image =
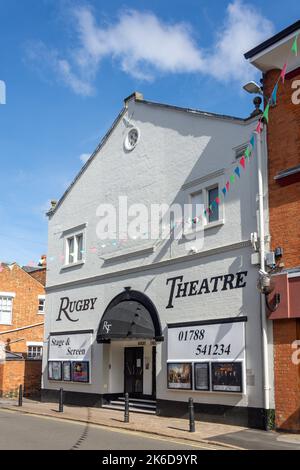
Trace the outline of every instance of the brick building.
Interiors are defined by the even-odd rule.
[[[271,108],[267,132],[268,150],[269,215],[270,223],[271,244],[276,256],[274,274],[275,288],[269,300],[274,306],[273,311],[269,311],[269,318],[273,320],[274,340],[274,353],[276,428],[289,431],[300,431],[300,377],[299,354],[300,325],[300,136],[300,55],[291,50],[300,28],[300,20],[247,53],[245,57],[263,73],[263,88],[265,96],[269,97],[285,63],[287,63],[287,71],[284,82],[279,84],[276,105]],[[275,309],[275,294],[277,294],[277,308]]]
[[[33,268],[21,267],[17,263],[8,264],[2,263],[0,273],[0,342],[2,346],[2,362],[0,359],[0,396],[14,396],[17,392],[19,385],[23,385],[25,395],[30,395],[39,391],[41,378],[41,363],[43,342],[45,295],[46,267]]]

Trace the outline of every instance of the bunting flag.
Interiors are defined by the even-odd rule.
[[[297,45],[298,39],[298,34],[297,34],[293,42],[293,44],[291,50],[297,57],[298,54],[298,43]]]
[[[280,77],[282,79],[282,83],[284,84],[286,72],[287,70],[287,63],[285,63],[281,72]]]
[[[249,146],[248,146],[245,151],[244,155],[247,159],[250,155],[250,151]]]
[[[273,105],[276,105],[277,101],[277,96],[278,86],[278,82],[277,82],[274,87],[273,92],[272,90],[271,101]]]
[[[239,163],[240,163],[240,164],[243,168],[245,171],[245,162],[246,164],[245,160],[245,156],[242,156]]]
[[[225,198],[226,194],[226,187],[224,187],[223,186],[222,191],[224,195]]]
[[[217,202],[215,203],[219,205],[220,204],[220,200],[219,197],[216,197],[215,201]]]
[[[240,168],[238,167],[236,167],[234,171],[237,175],[240,179]]]
[[[263,129],[263,125],[261,121],[260,119],[255,130],[259,135],[261,133]]]
[[[230,182],[233,183],[234,183],[235,180],[235,176],[232,174],[230,177]]]
[[[269,112],[270,104],[269,102],[266,106],[262,116],[262,118],[265,118],[268,123],[269,119]]]
[[[230,188],[230,184],[228,180],[226,183],[226,188],[228,192]]]
[[[253,134],[250,140],[250,143],[252,147],[252,150],[254,148],[255,144],[255,138]]]

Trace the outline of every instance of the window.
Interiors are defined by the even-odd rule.
[[[248,145],[246,144],[240,146],[235,149],[235,158],[238,159],[242,157],[243,156],[246,149]]]
[[[209,213],[208,220],[209,223],[214,222],[219,220],[219,206],[215,201],[219,194],[219,189],[217,185],[216,187],[208,189],[207,192],[208,202],[208,206],[209,208],[212,204],[212,209]]]
[[[44,314],[45,312],[45,296],[39,295],[38,298],[38,314]]]
[[[195,219],[201,215],[203,211],[203,195],[202,191],[201,191],[191,194],[191,203],[192,207],[191,209],[193,225],[195,224]]]
[[[66,239],[66,264],[68,265],[83,261],[84,245],[84,240],[83,233],[79,233],[71,236]]]
[[[42,358],[43,346],[38,344],[34,344],[27,343],[28,345],[27,357],[31,359],[40,359]]]
[[[15,294],[13,293],[0,292],[0,324],[7,325],[11,325],[12,323],[13,298],[15,297]]]

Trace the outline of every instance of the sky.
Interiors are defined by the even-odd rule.
[[[241,89],[246,80],[261,78],[244,59],[243,53],[300,18],[298,0],[273,1],[241,0],[135,0],[131,1],[23,0],[0,0],[0,78],[6,85],[6,104],[0,104],[0,169],[1,173],[0,214],[0,262],[17,262],[21,264],[36,264],[42,254],[47,253],[47,219],[45,215],[52,199],[59,199],[108,129],[123,106],[123,100],[134,91],[143,92],[144,99],[214,112],[245,117],[253,110],[252,97]]]

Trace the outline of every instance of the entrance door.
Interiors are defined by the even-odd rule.
[[[124,383],[125,393],[129,393],[130,397],[137,397],[143,395],[143,347],[127,347],[124,351]]]

